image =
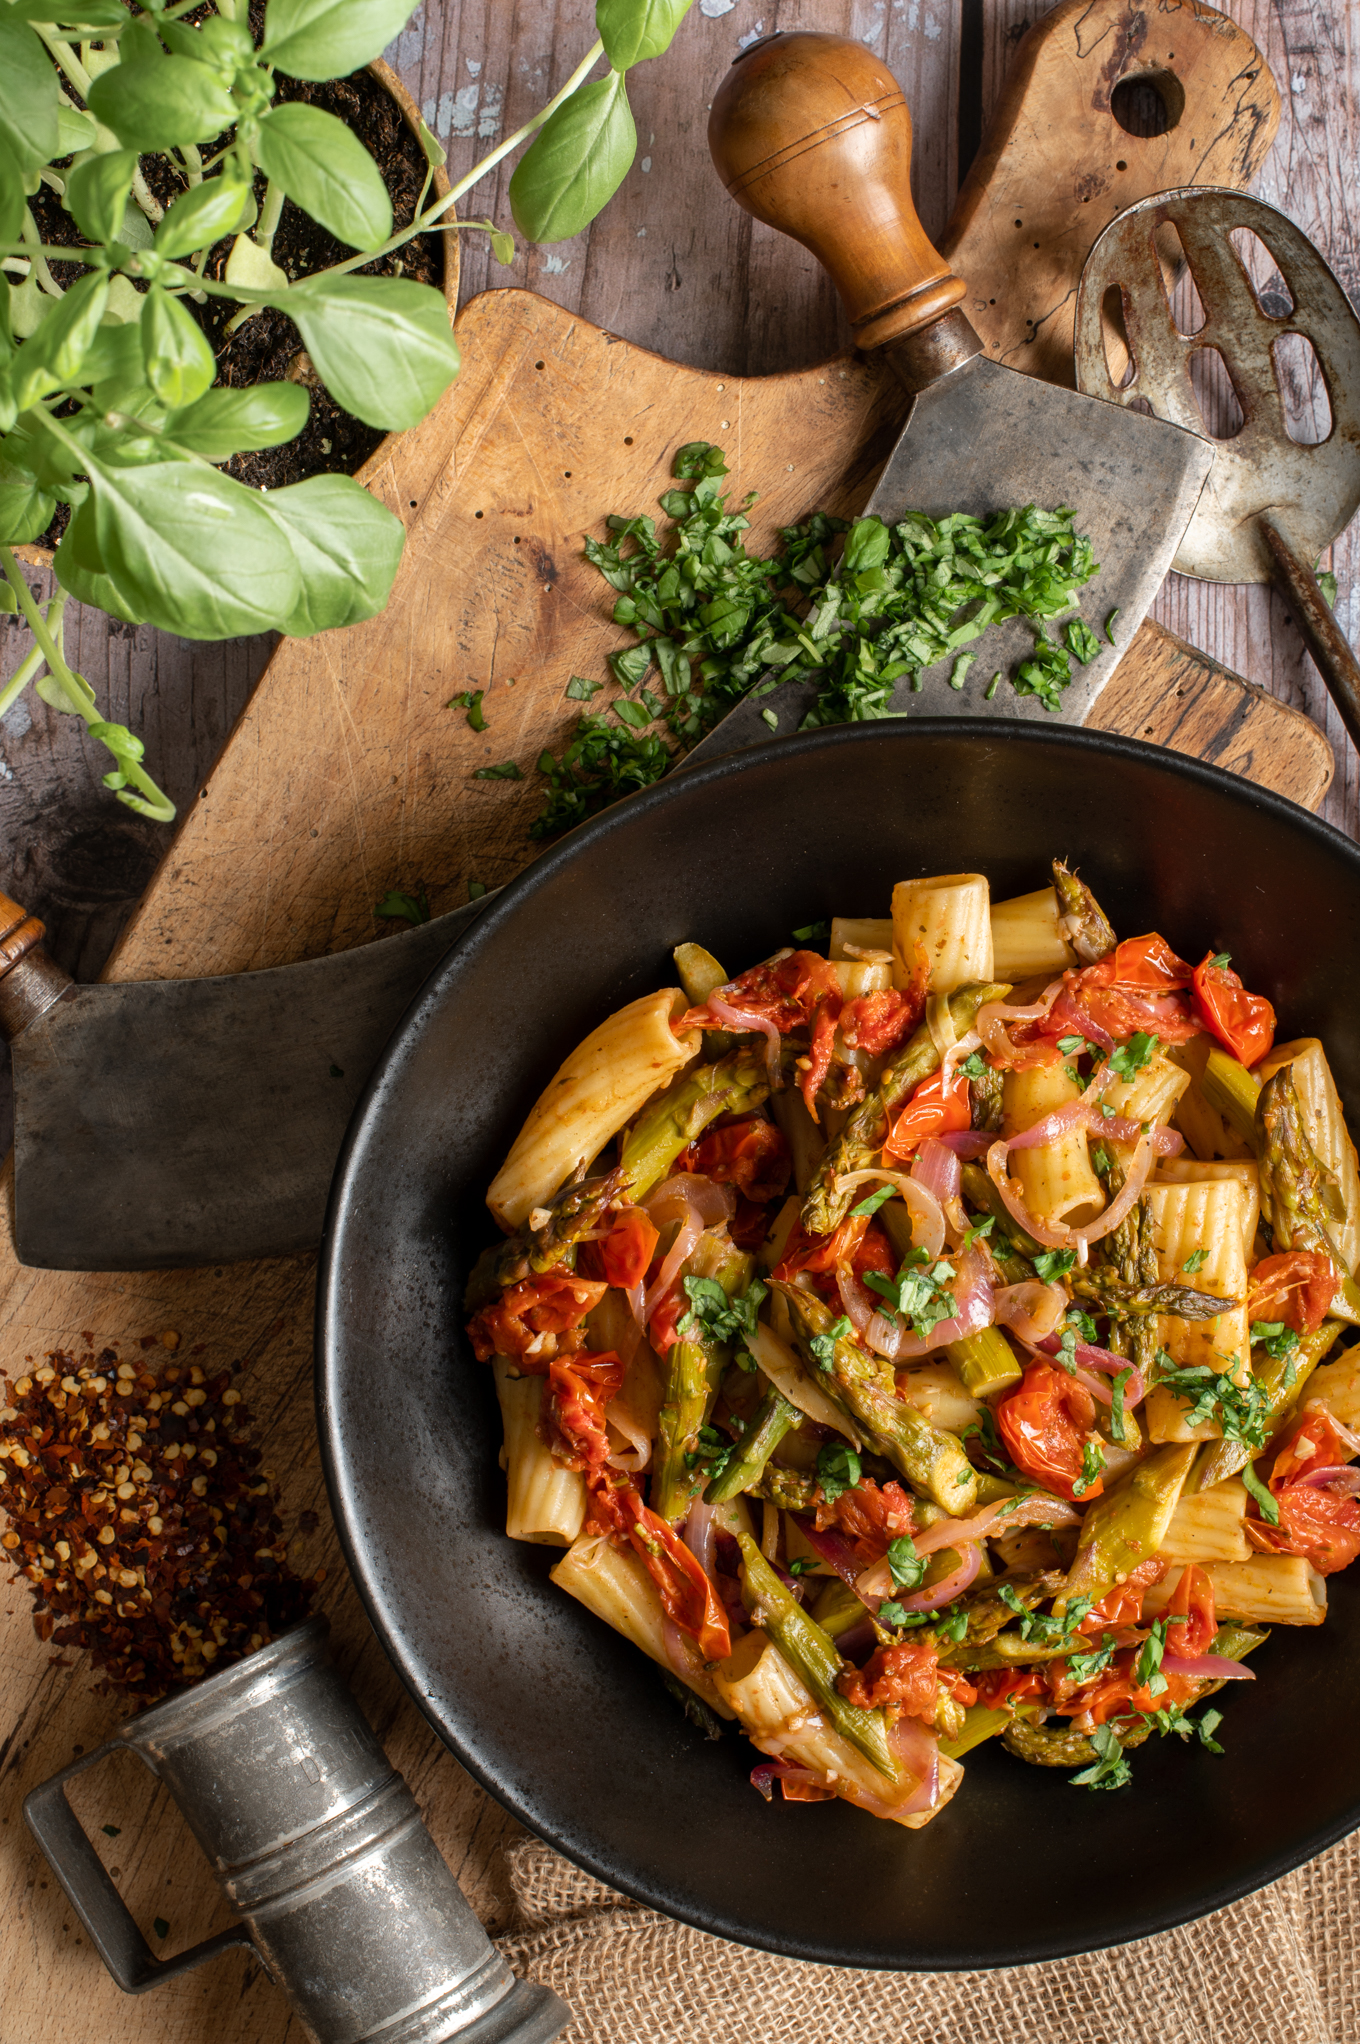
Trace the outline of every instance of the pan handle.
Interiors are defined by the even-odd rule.
[[[125,1740],[116,1737],[53,1776],[25,1797],[24,1818],[109,1972],[125,1993],[140,1993],[231,1948],[252,1943],[245,1924],[237,1924],[165,1960],[156,1959],[66,1799],[65,1783],[79,1772],[130,1748]]]
[[[74,982],[53,962],[41,946],[46,927],[19,904],[0,893],[0,1037],[12,1043],[33,1021],[61,998]]]
[[[819,259],[837,285],[860,349],[884,349],[907,387],[919,390],[982,351],[982,343],[958,306],[967,288],[931,244],[917,217],[910,190],[911,118],[904,96],[892,74],[858,41],[828,33],[777,33],[739,53],[712,103],[708,134],[713,161],[731,196],[758,219],[799,241]]]
[[[1309,561],[1301,554],[1278,513],[1267,510],[1257,521],[1270,553],[1277,584],[1290,601],[1304,640],[1354,744],[1360,750],[1360,664],[1326,601]]]

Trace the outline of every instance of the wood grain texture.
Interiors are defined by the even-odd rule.
[[[723,15],[693,13],[674,53],[637,75],[640,160],[603,220],[573,244],[521,253],[512,276],[536,290],[465,315],[466,376],[379,482],[381,495],[413,523],[400,614],[316,647],[305,671],[289,646],[250,701],[219,774],[207,774],[268,647],[195,647],[79,618],[81,669],[115,696],[109,713],[144,729],[187,819],[115,962],[118,976],[172,976],[269,964],[367,939],[382,888],[423,878],[437,910],[461,900],[469,877],[494,884],[521,864],[533,785],[471,781],[474,766],[514,756],[525,768],[575,714],[560,686],[618,640],[598,580],[577,558],[581,533],[612,505],[641,508],[665,485],[668,449],[685,437],[719,438],[735,453],[735,483],[762,489],[757,539],[838,486],[830,437],[850,456],[840,502],[863,501],[894,424],[897,404],[861,364],[824,362],[841,334],[831,288],[806,255],[719,199],[702,141],[707,101],[739,34],[812,25],[865,36],[905,86],[917,129],[914,193],[927,232],[941,233],[954,195],[961,117],[993,98],[1027,9],[986,0],[978,80],[959,88],[969,16],[939,0],[816,5],[739,0]],[[494,1848],[514,1827],[444,1752],[395,1681],[344,1577],[315,1463],[309,1369],[313,1271],[306,1257],[216,1272],[87,1277],[23,1272],[0,1250],[0,1329],[8,1368],[81,1330],[125,1342],[172,1327],[220,1361],[243,1357],[301,1567],[323,1564],[341,1663],[474,1902],[489,1922],[504,1920]],[[272,1986],[238,1953],[134,2003],[122,1998],[93,1956],[17,1817],[24,1791],[105,1734],[121,1708],[97,1694],[85,1669],[33,1640],[23,1596],[0,1596],[0,1941],[4,2043],[292,2044],[302,2036]],[[427,3],[394,58],[448,143],[454,176],[562,80],[594,33],[588,0],[560,0],[555,10]],[[1356,96],[1354,15],[1263,1],[1231,12],[1266,49],[1286,95],[1286,117],[1262,189],[1313,232],[1351,283],[1355,246],[1344,177]],[[5,724],[0,816],[17,856],[24,832],[45,831],[66,861],[58,909],[19,872],[0,886],[83,935],[88,972],[134,892],[97,835],[125,822],[92,786],[71,725],[37,704],[24,734]],[[1287,763],[1269,737],[1270,702],[1235,692],[1212,661],[1147,632],[1100,704],[1101,722],[1262,774],[1291,772],[1304,799],[1326,762],[1298,724]],[[221,1924],[199,1853],[132,1762],[82,1783],[80,1809],[143,1922],[165,1916],[170,1950]],[[1321,695],[1278,609],[1246,592],[1179,585],[1162,597],[1162,619],[1298,708]],[[593,333],[590,323],[695,365],[679,405],[651,356]],[[758,392],[784,461],[761,458],[747,376],[794,370]],[[442,704],[467,685],[485,686],[490,731],[480,738]],[[1354,758],[1347,753],[1328,813],[1355,818]],[[423,601],[457,569],[465,596],[453,610]],[[466,264],[472,285],[488,280],[475,245]],[[486,199],[505,219],[503,179]]]

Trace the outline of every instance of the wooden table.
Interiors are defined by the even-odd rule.
[[[699,0],[671,55],[637,73],[631,85],[640,133],[639,162],[594,230],[558,248],[521,251],[511,272],[494,268],[475,235],[465,251],[464,297],[495,284],[522,283],[624,337],[701,368],[756,375],[818,362],[846,341],[832,292],[811,259],[718,199],[703,137],[706,103],[739,38],[778,27],[814,26],[862,35],[901,78],[916,117],[915,196],[928,231],[939,233],[994,100],[1011,49],[1031,17],[1015,0],[824,0],[820,8],[771,5],[771,0]],[[55,954],[80,977],[95,977],[168,839],[114,804],[96,782],[97,763],[77,724],[26,698],[0,726],[0,813],[8,852],[0,884],[47,919]],[[27,1840],[0,1830],[0,1981],[23,1972],[23,1994],[0,1992],[2,2044],[120,2035],[150,2044],[262,2044],[301,2034],[258,1971],[236,1955],[139,2003],[122,2002],[103,1976]],[[447,144],[455,176],[559,85],[594,35],[591,0],[515,11],[485,0],[432,0],[389,54]],[[1267,53],[1285,103],[1279,136],[1256,188],[1312,233],[1357,298],[1360,266],[1350,215],[1354,145],[1347,109],[1357,103],[1356,22],[1315,0],[1234,0],[1228,10]],[[182,808],[192,805],[271,650],[267,638],[205,647],[75,610],[68,641],[110,715],[144,735],[152,769]],[[1327,725],[1338,770],[1323,813],[1347,830],[1360,828],[1356,760],[1280,602],[1266,591],[1203,588],[1172,576],[1155,613],[1176,632]],[[456,1869],[489,1923],[504,1919],[493,1846],[511,1827],[435,1742],[404,1697],[376,1644],[359,1627],[345,1638],[343,1661],[395,1762],[406,1771]],[[163,1802],[129,1764],[76,1798],[89,1827],[119,1826],[106,1854],[141,1921],[170,1920],[169,1950],[225,1920]],[[225,1271],[209,1304],[234,1355],[288,1352],[296,1363],[272,1372],[271,1458],[294,1515],[316,1507],[306,1330],[312,1266],[300,1258],[257,1297]],[[26,1785],[104,1735],[120,1711],[82,1678],[55,1668],[13,1724],[0,1722],[0,1762]],[[125,1308],[143,1315],[148,1333],[177,1325],[174,1275],[137,1281]],[[1355,636],[1353,538],[1335,549],[1343,619]],[[475,194],[475,208],[509,222],[503,177]],[[304,1534],[295,1555],[303,1568],[323,1558]],[[0,1616],[23,1609],[13,1590],[0,1600]],[[5,1796],[3,1822],[16,1824],[13,1795]],[[12,634],[0,671],[15,665]]]

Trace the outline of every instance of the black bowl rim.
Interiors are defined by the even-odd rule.
[[[1247,808],[1266,811],[1360,869],[1360,847],[1344,833],[1287,798],[1217,766],[1131,738],[1073,727],[977,717],[938,716],[845,725],[782,737],[675,772],[574,829],[505,885],[428,977],[396,1027],[356,1106],[334,1171],[318,1264],[314,1380],[323,1474],[343,1554],[371,1625],[413,1701],[464,1768],[512,1815],[570,1861],[629,1898],[713,1936],[801,1961],[880,1971],[983,1971],[1056,1961],[1150,1937],[1211,1914],[1269,1885],[1360,1827],[1360,1800],[1311,1832],[1300,1845],[1269,1857],[1243,1877],[1208,1880],[1195,1906],[1159,1909],[1153,1902],[1131,1915],[1118,1937],[1061,1935],[1003,1947],[992,1942],[946,1966],[922,1957],[902,1963],[754,1931],[722,1913],[679,1907],[640,1871],[565,1844],[523,1798],[508,1790],[444,1721],[420,1685],[397,1629],[387,1621],[382,1595],[366,1573],[363,1543],[355,1540],[345,1508],[345,1462],[331,1380],[331,1343],[346,1219],[366,1138],[383,1111],[391,1070],[411,1034],[425,1028],[443,1000],[445,980],[473,949],[493,940],[524,899],[617,829],[665,807],[681,787],[714,786],[770,760],[874,744],[885,738],[974,735],[995,745],[1058,744],[1093,759],[1115,757],[1227,795]]]

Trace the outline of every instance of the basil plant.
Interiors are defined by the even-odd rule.
[[[264,494],[222,472],[232,455],[289,442],[307,423],[308,390],[291,381],[216,388],[214,351],[190,306],[221,296],[238,304],[235,326],[262,305],[283,309],[295,323],[317,374],[339,405],[373,428],[399,432],[423,419],[458,372],[459,357],[442,294],[405,278],[354,274],[423,231],[485,227],[499,261],[513,259],[513,240],[490,223],[455,220],[454,202],[502,158],[539,131],[511,179],[511,209],[526,238],[551,241],[579,233],[616,191],[637,145],[624,74],[667,48],[690,0],[597,0],[598,40],[559,94],[441,198],[430,192],[444,150],[421,123],[427,173],[411,225],[395,233],[388,190],[368,150],[339,118],[305,102],[276,104],[276,72],[309,82],[345,76],[380,55],[418,0],[268,0],[259,47],[247,22],[247,0],[216,0],[216,12],[190,26],[199,0],[0,0],[0,610],[23,613],[33,643],[0,696],[1,716],[30,682],[53,708],[79,716],[115,758],[104,784],[141,815],[168,822],[175,809],[143,769],[141,740],[100,717],[93,690],[64,658],[63,613],[70,596],[121,619],[208,641],[271,629],[302,637],[374,616],[385,606],[402,552],[403,525],[349,476],[323,474]],[[286,196],[356,254],[328,269],[289,279],[270,252]],[[72,511],[54,558],[56,590],[45,606],[34,599],[12,549],[45,533],[59,502]],[[75,221],[80,245],[44,245],[29,202],[45,184]],[[177,189],[167,207],[151,193],[144,160],[156,155]],[[208,253],[227,236],[233,241],[221,281],[206,273]],[[63,289],[51,263],[83,265],[83,274]],[[586,83],[602,53],[610,63],[606,78]]]

